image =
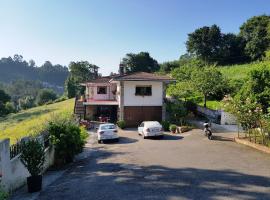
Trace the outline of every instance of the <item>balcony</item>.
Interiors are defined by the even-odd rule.
[[[86,91],[84,105],[118,105],[117,97],[116,92],[116,85],[112,84],[99,84],[97,85],[88,85],[88,88],[87,86]]]

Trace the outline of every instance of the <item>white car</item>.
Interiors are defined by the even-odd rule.
[[[145,121],[143,122],[142,122],[140,126],[138,128],[139,135],[142,135],[143,137],[143,138],[155,136],[156,137],[163,137],[164,131],[162,126],[159,122],[155,121]]]
[[[117,133],[118,131],[117,132],[117,128],[114,124],[108,123],[103,124],[99,125],[98,130],[97,128],[98,143],[102,143],[100,142],[108,140],[113,140],[118,141],[119,139],[119,137]]]

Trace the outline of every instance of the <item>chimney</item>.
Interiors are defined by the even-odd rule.
[[[126,68],[124,64],[120,63],[119,66],[119,74],[121,75],[125,75],[126,73]]]

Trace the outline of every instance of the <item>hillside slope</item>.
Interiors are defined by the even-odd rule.
[[[247,64],[234,65],[228,66],[224,66],[219,68],[223,75],[230,79],[243,79],[247,77],[250,71],[257,69],[261,67],[265,67],[270,70],[270,61],[262,61],[260,62],[255,62]]]
[[[65,101],[48,105],[41,106],[26,110],[15,114],[11,114],[7,116],[4,118],[0,118],[0,139],[9,138],[11,139],[11,143],[14,143],[19,139],[25,136],[29,135],[34,134],[39,131],[44,123],[53,115],[60,112],[68,112],[72,113],[73,112],[74,104],[74,99],[70,99]]]

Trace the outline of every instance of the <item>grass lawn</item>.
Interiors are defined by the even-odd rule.
[[[257,69],[264,66],[268,69],[270,70],[270,61],[263,61],[261,62],[257,62],[246,64],[236,65],[220,67],[219,68],[222,74],[228,78],[233,79],[243,79],[247,77],[250,71]]]
[[[61,112],[68,112],[72,113],[73,112],[74,104],[74,99],[70,99],[65,101],[48,105],[41,106],[22,111],[18,113],[12,114],[9,115],[4,118],[0,118],[0,139],[9,138],[10,138],[11,142],[12,143],[16,143],[17,140],[25,136],[35,134],[40,130],[45,122],[54,114]]]

